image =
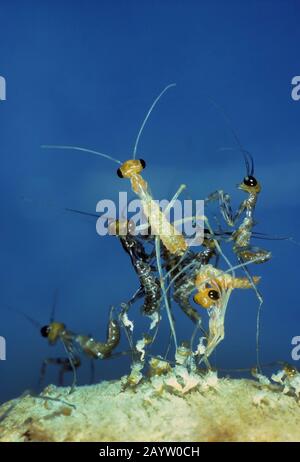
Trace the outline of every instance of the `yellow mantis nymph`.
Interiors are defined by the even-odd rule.
[[[177,343],[173,319],[171,313],[164,283],[163,273],[160,260],[160,239],[170,253],[181,257],[188,249],[188,244],[184,238],[168,220],[165,213],[161,210],[158,203],[154,201],[147,183],[143,178],[141,174],[146,165],[145,161],[141,159],[136,159],[137,149],[142,132],[149,117],[154,108],[160,99],[168,89],[175,86],[175,84],[170,84],[163,89],[153,102],[144,119],[137,136],[134,146],[132,158],[123,162],[109,155],[93,150],[75,146],[53,145],[43,145],[42,148],[77,150],[93,154],[107,159],[120,165],[117,171],[118,177],[130,179],[132,190],[140,199],[143,212],[151,228],[151,233],[156,236],[155,241],[156,254],[158,270],[160,277],[162,290],[165,304],[176,349]],[[179,192],[184,188],[181,185]]]
[[[210,264],[209,264],[202,267],[197,274],[195,281],[195,285],[197,292],[194,296],[195,303],[203,307],[208,309],[216,303],[221,297],[222,292],[231,289],[251,289],[252,287],[251,281],[246,277],[233,277],[231,274],[225,273],[221,270],[214,267]],[[256,285],[259,281],[260,277],[254,276],[253,281]]]
[[[195,287],[197,291],[194,297],[194,302],[204,308],[208,310],[209,318],[209,334],[206,339],[206,347],[203,359],[206,363],[209,357],[218,345],[224,338],[225,333],[224,328],[225,316],[228,303],[232,290],[237,289],[252,289],[252,282],[246,277],[236,277],[233,275],[214,267],[210,264],[206,264],[200,269],[195,279]],[[232,267],[229,271],[233,271],[239,268],[243,268],[250,263],[255,263],[255,261],[251,261]],[[253,282],[255,285],[259,283],[261,277],[253,276]],[[193,335],[194,338],[196,332]]]

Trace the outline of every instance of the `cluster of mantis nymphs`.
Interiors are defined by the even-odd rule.
[[[68,146],[43,146],[47,148],[62,149],[73,149],[91,153],[108,159],[118,164],[116,173],[119,177],[130,181],[132,190],[140,200],[148,229],[148,233],[138,233],[135,224],[132,220],[111,220],[109,224],[109,233],[118,237],[123,250],[128,254],[128,260],[137,277],[137,289],[132,297],[124,298],[119,307],[112,307],[109,316],[107,337],[104,342],[100,342],[89,336],[77,334],[68,330],[65,325],[52,319],[50,323],[41,329],[41,333],[52,345],[59,340],[63,343],[67,355],[67,359],[50,359],[45,361],[44,366],[52,362],[61,365],[61,374],[69,370],[74,371],[73,391],[76,381],[76,369],[80,364],[80,352],[93,359],[105,359],[113,355],[120,342],[121,332],[127,337],[132,357],[131,371],[127,377],[126,386],[136,386],[143,378],[143,371],[150,367],[152,375],[161,374],[163,367],[178,363],[194,370],[198,368],[210,368],[210,357],[224,337],[224,325],[226,310],[233,289],[253,289],[259,301],[259,313],[262,302],[262,298],[257,288],[260,277],[251,275],[248,265],[264,263],[272,257],[270,252],[252,245],[255,206],[262,187],[254,175],[254,163],[250,154],[239,146],[245,160],[246,173],[238,188],[242,191],[243,197],[237,211],[233,211],[229,195],[220,190],[209,195],[205,200],[205,205],[215,201],[219,208],[224,225],[214,230],[205,216],[202,217],[204,221],[203,239],[200,245],[191,247],[184,233],[178,232],[174,224],[168,220],[167,215],[154,200],[147,182],[142,175],[146,165],[144,160],[136,158],[138,143],[143,129],[151,112],[163,94],[174,85],[169,85],[160,93],[151,106],[139,131],[131,159],[122,162],[107,155],[84,148]],[[169,349],[164,357],[150,355],[161,320],[165,315],[170,327]],[[194,325],[191,340],[178,344],[174,311],[175,303],[181,310],[183,315]],[[133,319],[137,314],[149,318],[149,328],[147,333],[136,337]],[[232,253],[236,261],[230,263],[223,250],[225,241],[232,246]],[[143,306],[140,311],[133,310],[133,305],[138,303]],[[259,319],[258,313],[257,328],[257,353],[258,351]],[[201,321],[208,315],[207,328]],[[183,185],[174,197],[175,200],[183,188]],[[174,358],[170,358],[170,352],[175,350]],[[197,217],[189,217],[193,221]]]

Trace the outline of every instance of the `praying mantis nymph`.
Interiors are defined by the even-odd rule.
[[[120,327],[118,321],[113,318],[113,308],[111,308],[110,313],[107,331],[107,337],[105,342],[98,342],[91,336],[74,333],[66,328],[65,324],[60,322],[52,321],[47,325],[43,326],[40,330],[41,335],[48,340],[49,344],[53,345],[60,341],[61,341],[67,354],[70,368],[73,372],[73,382],[70,391],[71,394],[75,389],[77,380],[76,373],[76,367],[78,367],[78,360],[80,366],[80,361],[75,353],[77,347],[88,357],[92,359],[105,359],[111,356],[112,352],[118,345],[120,341]]]
[[[147,182],[142,178],[141,173],[145,166],[146,165],[144,160],[132,159],[124,162],[117,172],[119,177],[123,178],[127,178],[130,180],[132,189],[138,196],[140,198],[144,213],[151,227],[151,231],[153,235],[159,236],[164,245],[172,255],[182,256],[188,249],[188,245],[184,238],[168,220],[165,214],[161,210],[158,203],[154,201],[149,190]]]
[[[81,366],[81,362],[79,354],[82,353],[91,360],[95,359],[99,359],[103,360],[123,354],[127,354],[127,352],[113,354],[113,350],[119,345],[121,334],[120,326],[118,318],[114,314],[115,310],[113,306],[110,308],[108,321],[106,338],[104,342],[100,342],[96,340],[90,335],[78,334],[68,329],[64,323],[55,321],[56,315],[57,291],[56,289],[54,300],[51,311],[50,320],[47,325],[42,325],[35,319],[19,309],[7,307],[25,318],[40,331],[40,335],[48,341],[51,346],[61,343],[66,353],[67,358],[62,357],[48,358],[43,361],[40,374],[39,385],[41,385],[45,375],[47,366],[51,364],[56,365],[60,367],[60,385],[63,385],[63,377],[66,372],[73,371],[73,379],[69,394],[75,390],[77,382],[77,376],[76,369]]]
[[[197,292],[194,297],[195,303],[202,306],[204,308],[210,308],[214,305],[216,305],[221,298],[223,292],[235,289],[251,289],[252,285],[247,277],[235,277],[216,268],[209,264],[202,267],[195,278],[195,287],[197,288]],[[254,276],[253,279],[254,284],[256,284],[260,281],[260,277]]]
[[[160,239],[171,254],[179,256],[183,256],[188,249],[188,244],[185,239],[168,220],[165,214],[160,208],[157,202],[154,201],[147,183],[140,174],[146,165],[145,161],[141,159],[136,159],[137,149],[140,138],[145,125],[152,111],[165,92],[170,88],[175,86],[174,82],[165,87],[156,98],[153,102],[144,119],[137,136],[134,146],[132,158],[123,162],[109,155],[93,150],[75,146],[53,145],[42,145],[43,148],[77,150],[93,154],[107,159],[120,165],[117,171],[118,176],[122,178],[127,178],[130,180],[132,189],[140,199],[143,212],[151,228],[151,232],[155,237],[155,246],[157,263],[161,287],[172,334],[174,340],[175,348],[177,348],[177,343],[174,322],[172,316],[164,283],[163,272],[160,260]],[[169,210],[173,201],[184,188],[182,184],[178,191],[175,195],[168,208]]]
[[[148,111],[139,131],[134,147],[132,158],[123,162],[108,155],[92,150],[75,146],[49,145],[42,145],[43,148],[78,150],[94,154],[108,159],[120,165],[117,171],[119,178],[126,178],[130,180],[133,192],[139,197],[144,214],[150,226],[153,235],[159,236],[164,245],[169,251],[172,254],[180,256],[184,254],[188,249],[188,244],[184,238],[172,224],[168,220],[166,216],[160,208],[158,203],[154,201],[147,183],[141,175],[146,165],[144,159],[136,159],[137,146],[143,129],[152,111],[159,100],[168,89],[175,86],[175,84],[170,84],[164,88],[154,101]],[[184,188],[181,186],[180,191]]]
[[[217,346],[224,338],[225,334],[225,330],[224,326],[226,310],[231,293],[233,289],[248,289],[252,288],[252,283],[257,284],[261,279],[255,275],[251,282],[245,277],[235,277],[234,274],[228,274],[229,272],[233,273],[234,270],[254,262],[248,262],[230,268],[230,270],[223,271],[208,264],[203,266],[198,273],[195,279],[195,285],[198,291],[194,297],[194,302],[201,306],[207,310],[209,317],[209,332],[205,340],[206,344],[200,360],[208,364],[208,359]],[[197,333],[195,329],[193,336]]]

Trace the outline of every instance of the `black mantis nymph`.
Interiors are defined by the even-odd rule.
[[[123,248],[130,257],[132,265],[138,277],[140,283],[140,287],[128,304],[129,305],[133,304],[138,298],[144,297],[144,301],[142,309],[142,313],[150,316],[159,311],[161,300],[161,288],[159,279],[154,274],[156,270],[151,263],[152,254],[150,255],[146,252],[144,244],[139,236],[134,235],[135,233],[135,224],[130,220],[118,220],[110,223],[109,228],[110,234],[114,234],[118,236]]]
[[[139,279],[140,287],[126,303],[121,303],[121,309],[119,319],[125,331],[132,355],[132,359],[131,372],[125,385],[131,387],[137,385],[142,377],[141,370],[144,366],[146,353],[145,348],[149,346],[154,342],[158,329],[160,318],[160,310],[162,297],[160,281],[157,276],[157,270],[152,261],[155,256],[153,252],[153,246],[154,238],[149,231],[146,235],[135,234],[136,228],[135,224],[132,220],[122,219],[116,220],[112,219],[108,219],[108,231],[109,235],[117,236],[124,250],[130,258],[132,266]],[[135,344],[132,335],[134,323],[128,319],[128,313],[133,304],[143,298],[143,304],[141,310],[144,315],[148,316],[152,319],[150,330],[156,326],[156,332],[153,337],[146,333]],[[99,215],[74,209],[68,209],[69,211],[93,217],[99,217]],[[146,244],[150,244],[150,253],[146,249]]]
[[[142,378],[142,370],[145,364],[146,350],[155,340],[158,329],[160,318],[160,310],[162,298],[161,284],[156,274],[158,269],[151,264],[153,256],[153,252],[147,253],[144,241],[153,243],[153,237],[150,231],[147,236],[140,237],[135,235],[135,224],[130,220],[118,220],[110,223],[109,228],[110,233],[117,235],[121,242],[123,248],[130,257],[132,265],[138,277],[140,283],[140,287],[129,301],[121,304],[122,310],[120,316],[122,322],[133,354],[132,359],[131,371],[124,385],[123,389],[135,387],[139,383]],[[133,323],[128,320],[127,314],[131,306],[143,296],[142,313],[152,319],[150,330],[156,327],[156,331],[154,335],[145,334],[134,345],[131,333],[133,329]]]
[[[155,252],[153,250],[154,239],[149,229],[147,234],[136,234],[136,224],[131,220],[123,219],[115,220],[109,217],[108,222],[108,231],[109,235],[117,236],[124,250],[130,258],[132,266],[138,277],[140,286],[126,303],[122,302],[119,318],[124,329],[131,349],[133,364],[133,370],[137,361],[140,363],[141,354],[145,353],[138,351],[138,347],[149,345],[153,343],[156,337],[159,325],[162,296],[160,281],[157,276],[157,269],[154,263]],[[142,314],[150,317],[151,320],[150,331],[156,327],[156,331],[153,337],[146,333],[135,345],[132,338],[133,322],[128,319],[128,312],[135,303],[143,297],[143,303],[141,310]],[[98,214],[72,209],[65,209],[69,211],[97,218],[100,216]],[[149,249],[145,248],[149,245]]]
[[[164,88],[156,98],[147,113],[140,128],[134,145],[132,159],[123,162],[109,155],[85,148],[73,146],[51,145],[43,145],[44,148],[62,149],[77,150],[93,154],[107,159],[120,165],[117,171],[119,178],[126,178],[130,180],[133,192],[137,194],[141,202],[143,212],[148,221],[155,239],[155,245],[157,265],[164,302],[175,346],[177,350],[177,341],[173,318],[171,312],[164,282],[163,271],[160,260],[160,241],[162,241],[165,247],[173,254],[181,256],[187,251],[188,245],[185,239],[167,219],[166,214],[161,211],[158,203],[154,201],[147,183],[141,176],[141,172],[145,168],[146,164],[143,159],[136,159],[138,145],[142,132],[151,113],[160,99],[168,89],[175,86],[175,84],[170,84]],[[182,190],[182,185],[178,190]]]
[[[148,348],[154,341],[156,337],[160,319],[161,293],[160,282],[156,275],[157,269],[152,261],[154,256],[153,249],[154,238],[151,234],[151,230],[145,235],[140,235],[135,233],[136,227],[133,221],[129,220],[114,220],[110,219],[108,227],[109,234],[117,236],[121,243],[123,248],[130,258],[133,267],[140,281],[140,287],[127,303],[121,303],[121,308],[120,319],[122,323],[133,355],[132,360],[131,373],[128,377],[125,387],[133,387],[137,385],[142,378],[141,371],[144,366]],[[209,238],[209,231],[205,229],[206,235],[203,245],[204,250],[196,254],[190,250],[181,258],[171,254],[162,244],[161,255],[164,268],[169,272],[172,277],[176,274],[194,259],[201,265],[208,262],[215,253],[215,246],[212,239]],[[145,333],[134,345],[132,337],[133,327],[133,323],[128,318],[128,313],[133,304],[143,297],[142,313],[149,316],[152,320],[150,330],[157,326],[154,336]],[[178,278],[174,284],[174,291],[173,298],[178,303],[182,310],[194,323],[200,321],[200,316],[196,309],[191,306],[189,302],[190,292],[187,296],[185,281],[187,279],[188,285],[192,285],[191,291],[195,290],[195,286],[193,280],[184,273],[184,277]],[[69,209],[69,211],[97,218],[99,215],[74,209]]]
[[[134,350],[133,343],[129,338],[131,335],[129,325],[132,329],[132,323],[127,321],[127,314],[131,306],[140,298],[144,297],[144,301],[142,309],[142,313],[151,316],[155,313],[158,315],[161,303],[161,289],[159,281],[156,275],[157,269],[152,262],[154,254],[151,250],[147,252],[145,248],[146,244],[153,244],[154,238],[151,234],[150,229],[146,235],[135,235],[136,226],[132,220],[116,220],[110,219],[108,227],[109,234],[116,235],[119,239],[125,252],[130,256],[132,265],[140,280],[140,287],[128,302],[122,304],[121,319],[124,317],[128,325],[125,329],[132,351]],[[202,244],[203,250],[196,253],[190,249],[181,257],[171,254],[166,247],[162,244],[161,253],[161,257],[163,261],[163,266],[166,270],[169,278],[174,278],[173,296],[174,301],[178,304],[186,316],[190,318],[193,323],[199,323],[201,319],[201,315],[191,304],[189,300],[191,295],[196,289],[195,282],[196,272],[203,265],[208,264],[214,256],[217,261],[218,254],[215,239],[220,237],[215,234],[211,234],[210,229],[204,229],[204,238]],[[69,211],[97,218],[100,216],[98,214],[72,209],[66,209]]]
[[[146,244],[153,244],[154,238],[150,233],[146,235],[140,235],[135,233],[136,226],[132,220],[121,219],[117,220],[109,219],[108,231],[110,235],[114,235],[118,237],[122,247],[129,256],[133,267],[138,277],[140,286],[135,292],[131,299],[125,303],[120,317],[126,316],[129,309],[137,300],[144,298],[143,304],[141,310],[144,315],[151,316],[159,312],[161,304],[162,293],[159,279],[156,275],[157,269],[152,262],[156,254],[152,252],[148,253],[145,248]],[[67,209],[69,211],[94,217],[99,217],[99,215],[74,209]]]

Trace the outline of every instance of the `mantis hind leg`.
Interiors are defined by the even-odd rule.
[[[164,277],[161,261],[161,250],[160,237],[155,235],[155,248],[157,268],[159,274],[161,290],[162,290],[163,297],[166,310],[170,326],[171,335],[173,338],[176,351],[177,349],[177,338],[175,328],[175,324],[173,316],[171,312],[171,306],[170,299],[165,286],[165,275]],[[180,194],[187,186],[183,184],[180,186],[170,202],[164,213],[167,214],[173,206],[175,202]]]
[[[155,245],[157,264],[158,271],[160,279],[161,288],[165,305],[166,310],[169,322],[172,335],[174,342],[175,348],[177,351],[177,340],[174,320],[172,315],[168,297],[166,290],[161,262],[160,255],[161,254],[160,249],[160,237],[156,235],[155,240]]]
[[[43,384],[45,377],[48,365],[54,365],[59,366],[59,381],[58,379],[59,386],[63,386],[64,384],[64,374],[68,372],[72,372],[73,370],[72,366],[68,358],[63,358],[59,357],[57,358],[47,358],[43,361],[40,372],[39,382],[38,382],[40,387]],[[76,358],[73,363],[77,369],[80,365],[80,359]]]
[[[243,265],[243,270],[245,273],[257,297],[259,303],[257,312],[256,327],[256,356],[257,368],[259,372],[261,372],[260,359],[259,347],[260,341],[260,322],[261,310],[263,302],[263,298],[256,286],[250,273],[247,267]],[[245,263],[242,258],[238,256],[238,260],[241,264]]]

